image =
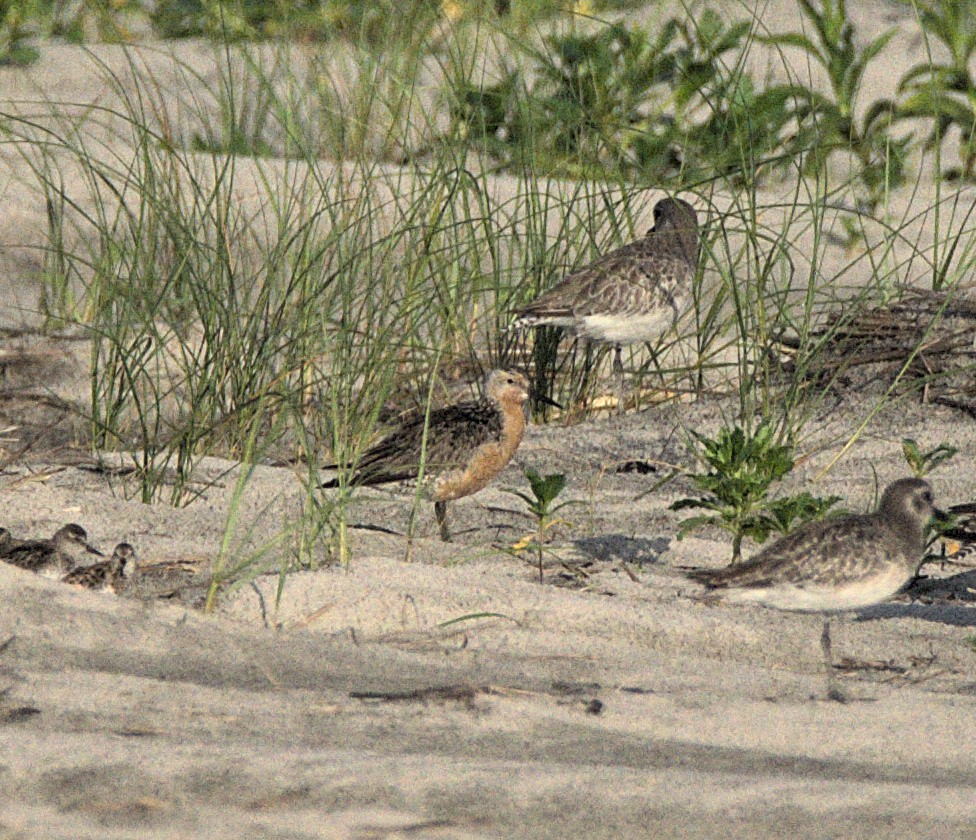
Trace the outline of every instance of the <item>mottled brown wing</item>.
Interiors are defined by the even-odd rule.
[[[43,566],[52,559],[55,550],[50,546],[40,541],[32,541],[13,548],[1,560],[22,569],[32,571]]]
[[[479,446],[493,440],[500,440],[502,435],[502,418],[500,412],[488,402],[478,401],[440,408],[430,412],[426,446],[424,451],[424,414],[419,414],[402,422],[397,428],[364,454],[359,463],[353,483],[364,485],[378,484],[415,477],[419,471],[421,458],[425,453],[425,471],[434,473],[463,465]],[[321,486],[334,488],[339,483],[334,479]]]
[[[108,562],[104,562],[85,567],[81,567],[70,572],[62,578],[62,582],[84,586],[89,588],[93,588],[102,585],[108,579],[112,572],[112,564]]]
[[[886,531],[876,517],[841,517],[824,523],[812,523],[775,542],[745,562],[719,570],[700,570],[688,576],[712,588],[727,587],[758,588],[780,583],[827,585],[870,570],[885,563],[892,549]]]

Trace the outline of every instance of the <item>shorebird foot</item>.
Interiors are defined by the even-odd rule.
[[[621,345],[615,345],[614,350],[613,370],[615,379],[615,386],[617,401],[616,412],[618,417],[624,413],[625,402],[623,378],[624,371],[621,356]]]
[[[437,501],[434,505],[437,522],[439,526],[441,539],[445,542],[452,542],[450,531],[447,522],[447,501]]]
[[[835,679],[832,652],[832,644],[829,619],[825,619],[821,636],[821,649],[823,654],[827,686],[826,699],[843,704],[847,703],[848,699],[838,686]]]

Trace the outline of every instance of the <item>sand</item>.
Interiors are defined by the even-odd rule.
[[[849,704],[825,701],[817,617],[702,602],[681,569],[726,562],[730,543],[717,531],[675,540],[680,515],[667,507],[693,490],[685,478],[646,494],[659,476],[616,471],[634,458],[690,466],[685,430],[716,431],[733,403],[705,400],[571,426],[530,427],[514,461],[490,488],[453,506],[455,544],[439,543],[430,506],[422,506],[411,562],[404,538],[370,529],[377,525],[403,530],[413,498],[409,486],[363,491],[352,512],[352,563],[291,574],[276,606],[276,574],[225,594],[211,617],[182,603],[87,593],[0,565],[0,838],[131,838],[866,837],[964,838],[976,831],[976,648],[976,571],[926,566],[940,587],[924,598],[905,597],[834,621],[834,654],[873,666],[837,673]],[[208,486],[201,500],[185,508],[141,504],[122,480],[87,471],[66,420],[40,450],[28,452],[0,475],[0,522],[18,535],[44,536],[66,521],[79,521],[104,551],[126,539],[148,560],[217,557],[234,488],[236,464],[206,458],[197,474]],[[911,435],[925,448],[950,441],[961,453],[931,477],[940,504],[976,499],[976,424],[966,415],[907,396],[881,409],[843,459],[818,479],[845,439],[871,413],[878,391],[837,395],[805,426],[804,458],[784,490],[842,495],[851,511],[868,509],[878,486],[907,473],[899,441]],[[37,326],[36,272],[43,216],[15,154],[3,153],[6,224],[0,254],[6,328]],[[523,487],[526,466],[567,473],[571,526],[558,534],[543,584],[530,562],[505,551],[530,527],[505,487]],[[33,364],[10,367],[1,411],[18,407],[12,389],[80,403],[85,395],[85,350],[81,343],[7,335],[0,352],[34,352]],[[260,540],[294,521],[302,493],[299,478],[288,468],[259,465],[242,501],[239,532]],[[97,94],[85,52],[65,47],[28,71],[0,70],[0,96],[18,100],[29,86],[77,103]],[[893,78],[911,57],[892,49]],[[206,50],[189,43],[182,56],[206,61]]]

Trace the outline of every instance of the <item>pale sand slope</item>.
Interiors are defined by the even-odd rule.
[[[289,576],[279,611],[273,610],[275,576],[228,596],[212,619],[191,610],[75,591],[0,565],[0,838],[12,837],[771,837],[971,837],[976,820],[976,654],[966,640],[976,634],[975,573],[951,580],[955,601],[897,602],[835,621],[835,654],[877,662],[884,668],[840,675],[853,704],[824,703],[816,617],[699,603],[680,566],[724,563],[729,545],[719,534],[673,543],[680,517],[666,507],[692,490],[684,480],[638,499],[656,477],[614,473],[614,464],[637,457],[688,464],[683,427],[713,432],[734,406],[705,403],[650,411],[615,422],[592,421],[573,428],[531,428],[513,466],[487,491],[452,507],[458,544],[440,545],[429,506],[421,509],[421,538],[408,565],[402,538],[354,529],[352,565]],[[0,478],[0,522],[17,534],[46,535],[65,521],[79,521],[104,550],[126,538],[148,559],[217,556],[236,475],[222,462],[206,461],[199,477],[219,483],[184,511],[126,500],[121,483],[72,469],[40,476],[20,467]],[[961,448],[960,456],[931,479],[942,504],[976,498],[976,423],[949,410],[904,401],[880,412],[859,442],[820,483],[809,482],[868,414],[876,391],[825,406],[809,426],[804,451],[812,452],[784,489],[843,495],[855,511],[870,505],[873,469],[882,484],[906,473],[898,442],[909,434],[927,448],[947,440]],[[528,527],[503,487],[524,487],[521,466],[568,473],[574,530],[559,536],[560,557],[590,573],[586,588],[556,587],[562,567],[552,561],[540,586],[534,570],[493,547],[513,543]],[[6,148],[3,201],[12,209],[3,237],[3,294],[16,296],[14,322],[32,322],[37,291],[32,279],[44,216],[12,149]],[[291,471],[262,467],[247,491],[238,532],[259,543],[296,517],[300,487]],[[2,71],[0,83],[16,99],[27,79],[77,103],[95,89],[81,53],[68,51],[24,75]],[[352,521],[403,529],[412,499],[408,488],[363,492]],[[58,379],[37,382],[63,396],[83,398],[85,348],[59,345]],[[394,702],[351,696],[369,692],[407,695]],[[481,611],[505,616],[437,625]],[[892,48],[892,65],[912,59]]]
[[[673,423],[693,418],[708,430],[718,420],[715,406],[701,405],[561,429],[531,429],[517,460],[546,470],[571,451],[569,495],[583,501],[560,555],[592,573],[586,590],[553,587],[560,569],[553,564],[541,586],[532,568],[490,548],[495,539],[511,542],[524,525],[499,487],[522,482],[514,464],[491,490],[457,505],[458,546],[421,539],[414,563],[403,563],[403,539],[355,529],[352,567],[291,575],[278,613],[273,608],[274,577],[260,582],[269,629],[264,629],[259,597],[247,587],[224,601],[215,620],[178,608],[76,591],[1,567],[0,641],[13,638],[0,655],[4,713],[0,819],[4,836],[315,837],[419,836],[968,837],[976,820],[973,715],[976,710],[976,653],[964,640],[976,632],[972,574],[953,580],[961,599],[951,605],[898,602],[835,621],[836,654],[889,663],[890,669],[841,675],[844,690],[860,701],[845,706],[824,702],[816,617],[696,603],[679,566],[723,562],[728,543],[694,538],[667,546],[678,518],[664,508],[689,489],[680,482],[634,502],[651,478],[600,470],[622,458],[668,454]],[[92,475],[68,470],[46,480],[6,486],[5,521],[15,531],[46,532],[66,518],[82,522],[103,548],[129,538],[147,559],[216,554],[234,474],[185,511],[124,501]],[[946,438],[963,446],[965,465],[975,456],[974,425],[940,410],[902,405],[878,420],[885,433],[867,440],[815,490],[845,494],[856,509],[869,500],[869,462],[883,481],[903,473],[896,440],[913,431],[924,445]],[[288,471],[260,467],[243,506],[242,530],[275,531],[295,502],[297,485]],[[397,527],[407,516],[412,495],[396,491],[366,493],[354,520]],[[932,480],[941,499],[974,498],[976,479],[966,470],[945,470]],[[410,697],[394,702],[353,698],[351,692],[405,693],[452,686],[455,699]],[[438,629],[438,623],[477,612],[505,614]],[[853,424],[857,411],[840,409],[823,428]],[[817,455],[792,480],[799,487],[826,458]],[[435,531],[428,507],[420,518],[426,535]],[[209,461],[200,474],[215,476],[223,464]],[[627,558],[636,582],[619,567]]]

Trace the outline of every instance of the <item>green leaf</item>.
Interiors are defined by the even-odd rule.
[[[811,39],[799,33],[783,33],[769,36],[757,35],[756,41],[772,46],[788,46],[802,49],[823,66],[827,67],[827,61],[821,53],[820,49]]]
[[[876,38],[865,47],[857,63],[861,70],[883,50],[897,33],[895,29],[890,29]],[[857,72],[856,79],[860,78],[862,72]]]
[[[719,510],[721,506],[715,500],[692,498],[685,498],[674,502],[669,506],[669,510],[676,511],[688,509],[703,508],[711,510]]]
[[[524,501],[530,508],[535,505],[536,500],[524,493],[510,488],[503,488],[503,492],[516,496]]]
[[[723,524],[719,518],[702,515],[687,519],[679,523],[679,528],[676,539],[681,540],[692,531],[708,525],[717,525],[721,527]]]

